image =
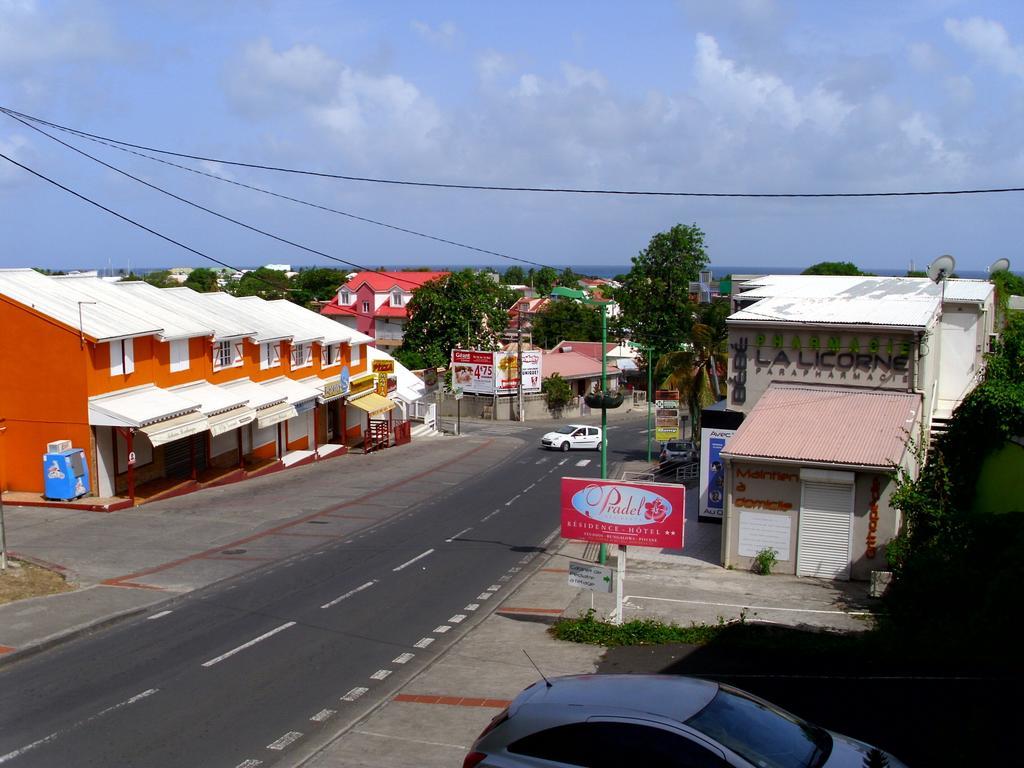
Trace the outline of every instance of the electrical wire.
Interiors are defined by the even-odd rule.
[[[139,150],[181,158],[245,168],[355,182],[430,188],[484,191],[600,195],[706,198],[759,199],[858,198],[948,196],[1024,192],[1024,187],[973,188],[940,190],[870,192],[796,193],[758,193],[670,191],[555,187],[460,184],[356,176],[222,159],[167,150],[129,142],[83,131],[49,121],[0,105],[0,111],[85,138],[107,142]]]
[[[96,143],[199,175],[296,203],[390,229],[480,253],[539,267],[557,268],[537,262],[435,236],[339,210],[286,195],[158,158],[98,139],[88,138]],[[0,111],[12,119],[64,146],[112,170],[180,201],[243,227],[293,246],[365,271],[376,271],[302,245],[247,224],[197,204],[143,180],[84,151],[56,137],[10,111],[0,107]],[[73,135],[80,135],[70,130]]]

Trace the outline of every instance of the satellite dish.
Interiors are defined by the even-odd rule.
[[[1010,266],[1010,261],[1006,258],[1000,258],[993,263],[989,268],[989,274],[1002,271],[1008,271]]]
[[[933,282],[938,283],[944,280],[950,276],[955,268],[955,261],[953,257],[949,255],[942,255],[935,259],[927,268],[927,275]]]

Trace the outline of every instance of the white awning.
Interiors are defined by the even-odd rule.
[[[288,403],[294,406],[316,398],[321,394],[320,390],[306,384],[284,377],[278,377],[261,383],[261,386],[273,392],[284,395]]]
[[[125,390],[89,398],[89,424],[95,426],[143,427],[158,422],[190,414],[194,414],[205,422],[205,418],[194,401],[171,392],[152,385],[147,385]]]
[[[261,408],[256,411],[256,421],[257,427],[262,429],[279,423],[285,421],[298,415],[296,407],[286,402],[282,401],[271,405]]]
[[[208,417],[210,433],[215,436],[237,429],[253,421],[256,417],[255,409],[247,405],[248,399],[243,391],[236,389],[229,389],[204,381],[200,381],[172,388],[171,391],[195,402],[203,414]]]
[[[261,409],[287,401],[286,395],[262,386],[245,377],[219,385],[222,389],[236,392],[247,400],[249,407],[257,409]]]
[[[339,399],[344,396],[340,381],[340,377],[334,377],[327,379],[313,376],[300,380],[300,383],[316,388],[318,392],[317,402],[322,404]]]
[[[139,427],[139,431],[147,436],[154,447],[168,443],[196,434],[202,433],[209,430],[209,424],[206,418],[197,412],[187,414],[162,421],[152,423]]]

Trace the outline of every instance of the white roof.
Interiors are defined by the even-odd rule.
[[[937,314],[940,304],[938,297],[926,301],[901,299],[845,298],[806,298],[777,297],[763,299],[729,316],[727,322],[771,322],[812,323],[848,325],[927,327]]]
[[[319,389],[282,376],[261,383],[261,386],[273,392],[282,394],[286,397],[289,404],[297,404],[317,397],[322,393]]]
[[[989,298],[994,296],[994,285],[988,281],[960,279],[950,279],[946,281],[944,296],[946,302],[986,302]]]
[[[235,300],[241,304],[245,311],[258,313],[277,327],[290,329],[292,343],[324,342],[324,335],[322,329],[315,327],[299,318],[294,318],[276,301],[267,301],[257,296],[237,297]],[[301,311],[306,311],[286,300],[280,300],[287,304],[291,304]]]
[[[283,392],[264,387],[246,377],[219,385],[222,389],[237,393],[246,399],[251,407],[257,409],[278,403],[287,402],[287,395]]]
[[[793,275],[769,275],[741,284],[742,292],[736,296],[741,300],[784,296],[792,298],[822,298],[830,296],[838,298],[920,299],[937,298],[943,296],[943,287],[928,278],[913,277],[856,276]],[[993,290],[992,284],[984,280],[949,279],[945,281],[944,293],[946,301],[985,301]]]
[[[242,406],[247,404],[248,399],[242,391],[237,389],[229,389],[203,381],[199,381],[173,387],[169,391],[195,402],[205,415],[211,415]]]
[[[193,400],[152,385],[143,386],[89,398],[89,424],[96,425],[131,426],[137,427],[171,418],[175,416],[197,411],[197,405]]]
[[[157,334],[161,333],[163,329],[157,322],[147,316],[124,310],[115,304],[95,298],[90,294],[75,288],[70,281],[59,281],[30,269],[0,269],[0,293],[11,299],[84,334],[91,339],[98,341]]]
[[[255,328],[239,316],[214,311],[192,297],[200,295],[188,288],[176,288],[160,289],[141,281],[115,283],[114,288],[142,297],[154,306],[192,319],[211,329],[214,340],[219,340],[254,336]]]
[[[173,292],[187,291],[193,295],[188,297],[214,311],[221,312],[241,320],[256,329],[251,338],[256,343],[275,341],[283,339],[291,339],[296,335],[293,328],[276,316],[262,311],[258,306],[223,292],[209,293],[198,293],[187,288],[166,289]],[[295,341],[303,341],[300,337]],[[299,333],[299,337],[304,335]]]
[[[295,325],[301,324],[310,328],[311,332],[315,331],[327,344],[347,343],[352,344],[365,344],[373,341],[372,337],[359,332],[318,313],[304,308],[285,299],[264,301],[265,306],[280,312],[282,316]]]
[[[147,300],[143,293],[120,290],[117,283],[106,281],[97,277],[85,275],[70,275],[66,276],[55,276],[54,279],[74,289],[90,295],[94,299],[112,304],[139,317],[146,317],[163,327],[158,336],[163,340],[181,339],[200,336],[213,336],[212,330],[200,321]]]

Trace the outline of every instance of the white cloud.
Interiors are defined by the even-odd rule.
[[[4,0],[0,5],[0,72],[25,73],[42,65],[110,59],[121,53],[112,32],[103,20],[83,15],[82,11],[74,8],[57,13],[39,8],[32,0]]]
[[[274,50],[269,40],[262,39],[247,46],[237,60],[229,67],[227,75],[227,93],[233,105],[247,114],[254,115],[273,113],[281,108],[315,105],[328,96],[341,70],[341,66],[315,45],[297,45],[280,52]]]
[[[13,134],[6,137],[0,135],[0,152],[15,160],[27,162],[24,151],[29,147],[29,143],[25,137],[18,134]],[[0,157],[0,188],[16,185],[28,179],[29,175],[22,169]]]
[[[916,112],[900,122],[900,128],[905,136],[913,146],[923,149],[926,161],[930,164],[947,170],[955,177],[960,175],[965,169],[967,165],[967,158],[961,152],[948,149],[944,140],[934,131],[928,127],[926,119],[921,113]]]
[[[945,79],[945,88],[950,100],[955,107],[962,109],[972,106],[975,100],[975,92],[973,82],[969,77],[961,75],[959,76],[951,76]]]
[[[973,17],[967,20],[947,19],[944,26],[947,33],[960,45],[977,56],[981,60],[1003,73],[1024,79],[1024,46],[1013,45],[1006,30],[999,22],[978,17]]]
[[[924,73],[930,73],[938,70],[941,65],[941,58],[937,51],[930,43],[924,42],[914,42],[908,46],[907,55],[912,66],[918,71]]]
[[[513,68],[512,61],[506,56],[496,51],[490,50],[481,54],[477,60],[477,73],[481,80],[490,81],[510,72]]]
[[[427,23],[418,20],[412,22],[413,29],[425,40],[446,49],[451,47],[454,44],[457,33],[457,26],[451,21],[445,21],[441,23],[436,27],[433,27]]]

